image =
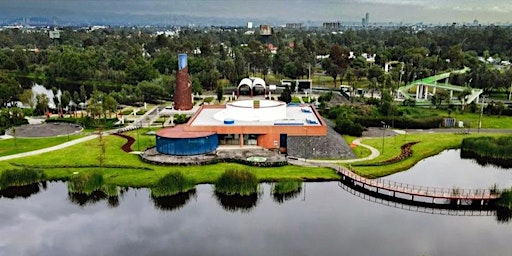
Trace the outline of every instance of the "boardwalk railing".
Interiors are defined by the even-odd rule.
[[[400,193],[410,195],[414,198],[416,196],[431,198],[437,198],[457,200],[493,200],[499,198],[499,193],[490,189],[471,189],[449,188],[441,188],[421,186],[398,182],[381,179],[368,179],[360,176],[347,169],[340,167],[336,167],[337,172],[343,176],[360,183],[364,186],[367,186],[375,188],[379,191],[379,189],[389,191],[395,193]]]

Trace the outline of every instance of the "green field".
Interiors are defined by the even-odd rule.
[[[36,150],[53,146],[61,144],[68,141],[68,136],[58,136],[60,137],[38,138],[16,138],[6,139],[0,140],[0,156],[4,156]],[[77,139],[78,138],[83,137],[83,135],[70,135],[69,140]]]

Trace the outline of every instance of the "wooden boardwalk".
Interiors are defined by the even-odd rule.
[[[449,188],[440,188],[421,186],[381,179],[368,179],[360,176],[347,169],[337,166],[330,165],[330,167],[334,169],[342,176],[343,180],[353,182],[367,189],[371,189],[378,193],[384,194],[384,195],[396,197],[400,195],[402,196],[411,196],[409,200],[423,202],[427,199],[434,203],[440,203],[435,200],[441,198],[443,202],[449,201],[458,203],[467,202],[484,204],[499,198],[499,193],[496,192],[489,189],[471,189]]]

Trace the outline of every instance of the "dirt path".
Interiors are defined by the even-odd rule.
[[[123,134],[118,133],[114,133],[112,134],[126,139],[127,141],[121,148],[124,152],[128,153],[132,152],[131,146],[134,144],[135,140],[133,137]]]

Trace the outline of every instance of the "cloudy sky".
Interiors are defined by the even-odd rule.
[[[184,15],[192,17],[211,18],[225,18],[255,20],[276,20],[289,22],[326,21],[359,22],[366,12],[370,12],[370,22],[418,22],[422,21],[427,23],[470,22],[476,19],[483,23],[512,22],[512,1],[508,0],[362,0],[196,0],[48,0],[0,0],[0,17],[50,17],[82,19],[99,19],[108,20],[113,18],[132,17],[153,17],[157,18]]]

